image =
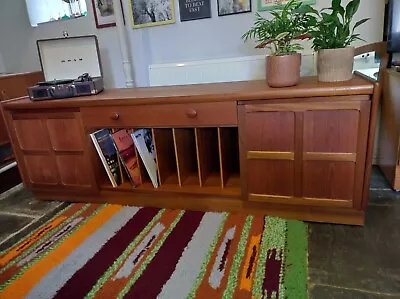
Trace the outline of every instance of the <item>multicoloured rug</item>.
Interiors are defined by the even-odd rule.
[[[183,298],[306,298],[306,254],[307,250],[306,227],[303,222],[278,218],[235,214],[132,207],[114,205],[72,204],[22,241],[0,255],[0,298],[170,298],[174,299]]]

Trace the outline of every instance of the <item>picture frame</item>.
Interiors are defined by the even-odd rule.
[[[211,1],[209,0],[179,0],[180,21],[182,22],[202,19],[211,18]]]
[[[130,0],[129,2],[131,21],[132,28],[136,29],[139,28],[172,24],[176,22],[174,4],[174,0]]]
[[[257,0],[258,7],[258,11],[267,11],[274,10],[278,8],[282,5],[287,3],[289,1],[287,0]],[[300,1],[304,3],[302,4],[307,4],[311,5],[316,4],[316,0],[302,0]]]
[[[99,29],[116,26],[116,22],[115,13],[112,0],[92,0],[92,4],[95,20],[97,30],[98,29]],[[120,0],[122,9],[123,9],[122,2],[122,0]]]
[[[217,4],[218,16],[225,16],[239,14],[244,13],[248,13],[252,11],[252,1],[250,0],[244,0],[244,4],[236,0],[217,0]],[[242,7],[239,6],[242,5]]]

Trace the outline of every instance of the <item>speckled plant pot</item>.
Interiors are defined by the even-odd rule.
[[[318,60],[317,64],[318,74],[318,80],[322,82],[338,82],[351,80],[353,76],[354,54],[354,47],[346,47],[348,48],[332,49],[324,49],[318,51]]]

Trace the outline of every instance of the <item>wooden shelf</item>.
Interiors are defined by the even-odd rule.
[[[192,184],[199,185],[198,170],[198,164],[196,154],[196,149],[195,130],[191,128],[187,128],[177,129],[173,128],[173,137],[175,153],[179,184],[180,186]]]
[[[199,178],[200,186],[205,186],[208,184],[213,183],[218,186],[221,186],[220,163],[219,159],[218,138],[218,128],[195,128],[196,144],[196,148],[199,174]]]
[[[181,187],[177,184],[165,184],[155,189],[151,183],[147,182],[135,188],[129,182],[125,182],[117,187],[112,187],[111,183],[105,183],[101,186],[101,190],[111,191],[129,191],[133,193],[138,192],[169,192],[178,193],[199,194],[216,195],[221,196],[236,197],[240,196],[241,192],[239,187],[231,186],[233,187],[227,187],[223,189],[218,186],[205,186],[201,187],[198,185],[186,185]]]
[[[182,186],[199,186],[199,180],[198,173],[187,173],[187,175],[182,182]]]
[[[237,128],[218,128],[152,128],[158,170],[159,188],[154,188],[144,165],[138,153],[139,161],[139,166],[142,182],[140,186],[134,188],[129,180],[125,178],[124,182],[114,189],[103,170],[101,177],[100,189],[105,191],[138,192],[164,192],[237,197],[241,196],[238,154],[238,148]],[[97,163],[101,163],[99,159]]]
[[[231,176],[227,178],[227,181],[224,187],[227,188],[240,188],[241,186],[241,181],[240,174],[238,173],[234,173],[230,175]]]
[[[220,160],[221,174],[221,182],[222,188],[228,187],[233,181],[240,187],[240,176],[239,149],[238,132],[238,128],[234,127],[218,128],[218,144]]]
[[[202,183],[202,186],[207,187],[213,186],[217,187],[221,187],[221,176],[219,172],[212,172],[214,173],[210,173]]]
[[[153,139],[155,148],[157,165],[158,167],[158,176],[160,185],[167,184],[179,184],[176,159],[175,152],[174,143],[174,139],[172,129],[153,129]]]

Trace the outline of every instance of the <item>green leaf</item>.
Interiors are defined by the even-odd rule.
[[[366,18],[364,19],[363,19],[357,22],[356,23],[353,28],[353,33],[355,29],[369,20],[371,18]]]
[[[341,7],[341,0],[332,0],[332,8],[335,10],[339,10]]]
[[[341,1],[342,0],[332,0],[332,8],[335,12],[340,14],[342,17],[343,19],[345,15],[345,10],[343,6],[342,8]]]
[[[314,14],[319,15],[318,11],[309,5],[303,5],[299,7],[296,11],[297,13],[304,14],[310,13]]]
[[[360,3],[360,0],[351,0],[346,7],[346,11],[345,16],[347,20],[351,21],[353,17],[357,11],[359,7]]]
[[[282,40],[289,35],[289,32],[284,32],[280,33],[279,35],[277,35],[275,39],[279,41],[280,40]]]

